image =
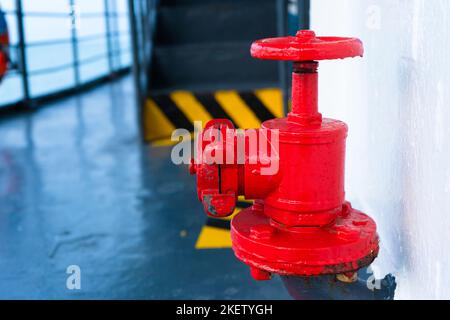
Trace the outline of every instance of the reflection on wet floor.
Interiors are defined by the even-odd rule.
[[[230,249],[210,250],[195,250],[195,244],[205,221],[201,205],[196,198],[194,178],[188,175],[186,168],[174,166],[170,161],[170,147],[149,147],[141,144],[131,76],[120,81],[50,105],[34,113],[0,121],[0,298],[65,299],[81,298],[206,299],[288,299],[289,295],[278,278],[269,282],[257,283],[250,278],[248,268],[236,260]],[[66,268],[72,264],[81,267],[81,290],[70,291],[66,287]]]
[[[393,300],[395,297],[395,292],[397,285],[395,278],[392,274],[388,274],[382,279],[377,279],[370,268],[360,269],[354,282],[349,282],[345,283],[337,280],[336,275],[330,275],[315,277],[297,277],[283,276],[282,278],[286,288],[294,299],[299,300]]]

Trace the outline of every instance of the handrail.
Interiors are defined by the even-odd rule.
[[[63,39],[59,38],[61,39],[48,40],[31,42],[32,43],[27,43],[26,47],[35,47],[46,46],[57,45],[71,42],[71,38]],[[96,40],[101,38],[105,38],[106,39],[108,37],[105,32],[104,34],[97,34],[79,37],[76,39],[78,39],[78,43],[86,42]],[[119,31],[117,32],[112,32],[109,37],[122,37],[125,35]]]
[[[40,97],[38,96],[30,96],[29,89],[29,82],[31,77],[44,75],[74,68],[75,72],[79,72],[81,66],[99,61],[103,59],[108,59],[108,54],[114,59],[122,56],[130,51],[130,46],[125,44],[123,40],[130,36],[130,30],[124,30],[119,23],[120,19],[129,17],[127,12],[120,11],[116,8],[108,13],[108,17],[117,22],[117,27],[112,30],[107,34],[103,33],[90,34],[82,36],[75,35],[75,42],[74,39],[74,34],[66,38],[44,39],[31,42],[25,41],[24,26],[25,22],[28,18],[55,19],[73,19],[74,12],[72,7],[68,7],[67,12],[25,11],[22,5],[23,0],[14,0],[15,7],[8,10],[3,10],[8,17],[17,19],[19,37],[18,43],[10,44],[11,49],[17,50],[17,58],[14,62],[17,67],[8,71],[4,78],[13,78],[19,76],[22,78],[22,86],[24,95],[20,101],[27,103]],[[78,48],[74,52],[78,50],[80,46],[94,44],[96,41],[103,43],[109,41],[113,41],[121,44],[107,50],[101,49],[92,51],[90,56],[81,59],[75,55],[71,58],[67,58],[69,62],[57,65],[40,66],[38,69],[30,70],[27,61],[27,55],[34,53],[27,52],[27,48],[52,48],[49,46],[66,45]],[[76,12],[76,18],[88,19],[103,18],[106,12],[101,11]],[[123,70],[122,64],[115,66],[105,73],[105,77],[121,70]],[[76,5],[77,0],[72,1]]]
[[[58,72],[63,70],[72,68],[73,67],[73,63],[66,63],[68,64],[63,64],[56,66],[34,70],[30,70],[29,73],[30,76],[33,76],[45,74]],[[93,55],[87,58],[81,59],[79,61],[79,66],[81,66],[105,59],[107,59],[107,53],[105,52],[106,53],[102,54]]]

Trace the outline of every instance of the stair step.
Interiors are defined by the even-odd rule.
[[[249,84],[276,84],[278,80],[277,63],[268,61],[261,61],[251,58],[249,50],[251,41],[244,41],[240,42],[228,42],[201,44],[173,45],[174,46],[157,46],[155,49],[153,63],[151,69],[151,81],[150,85],[152,90],[159,90],[167,88],[180,88],[205,87],[218,89],[222,88],[247,86]]]
[[[155,41],[156,44],[164,45],[198,43],[244,41],[251,41],[260,38],[270,36],[276,36],[276,1],[262,0],[233,0],[211,1],[167,0],[162,2],[158,12],[157,35]]]

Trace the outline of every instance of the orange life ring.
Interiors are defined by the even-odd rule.
[[[0,36],[0,46],[8,46],[9,44],[9,34],[7,33],[1,33]]]
[[[7,60],[6,54],[0,51],[0,82],[6,73],[8,61]]]
[[[7,23],[5,18],[5,14],[0,8],[0,82],[6,73],[8,65],[8,58],[7,54],[8,54],[9,39],[8,28]]]

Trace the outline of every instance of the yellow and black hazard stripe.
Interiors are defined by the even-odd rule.
[[[147,100],[144,110],[144,125],[145,139],[150,142],[163,145],[167,142],[169,145],[171,135],[174,130],[182,128],[192,132],[194,121],[202,121],[205,125],[209,120],[218,118],[229,119],[234,123],[235,127],[244,129],[251,128],[259,128],[262,122],[274,118],[283,116],[282,95],[280,90],[270,88],[239,92],[235,90],[224,90],[207,93],[198,93],[187,91],[175,91],[168,94],[151,95]]]
[[[202,121],[203,125],[213,119],[228,119],[232,121],[236,128],[246,129],[251,128],[259,128],[262,122],[274,118],[279,118],[283,116],[282,92],[278,89],[268,88],[249,91],[224,90],[206,93],[199,93],[187,91],[175,91],[168,94],[151,95],[147,100],[144,111],[144,123],[145,139],[155,146],[167,146],[175,143],[170,138],[174,130],[183,128],[193,132],[193,122]],[[230,227],[231,218],[242,210],[251,206],[252,202],[240,198],[235,211],[232,216],[226,219],[218,219],[208,218],[199,235],[195,247],[199,249],[231,248]]]
[[[200,233],[196,243],[195,248],[200,250],[209,249],[216,249],[231,248],[230,225],[231,219],[242,210],[247,208],[252,205],[252,201],[246,201],[241,198],[241,199],[237,204],[236,208],[232,216],[222,219],[208,218]]]

